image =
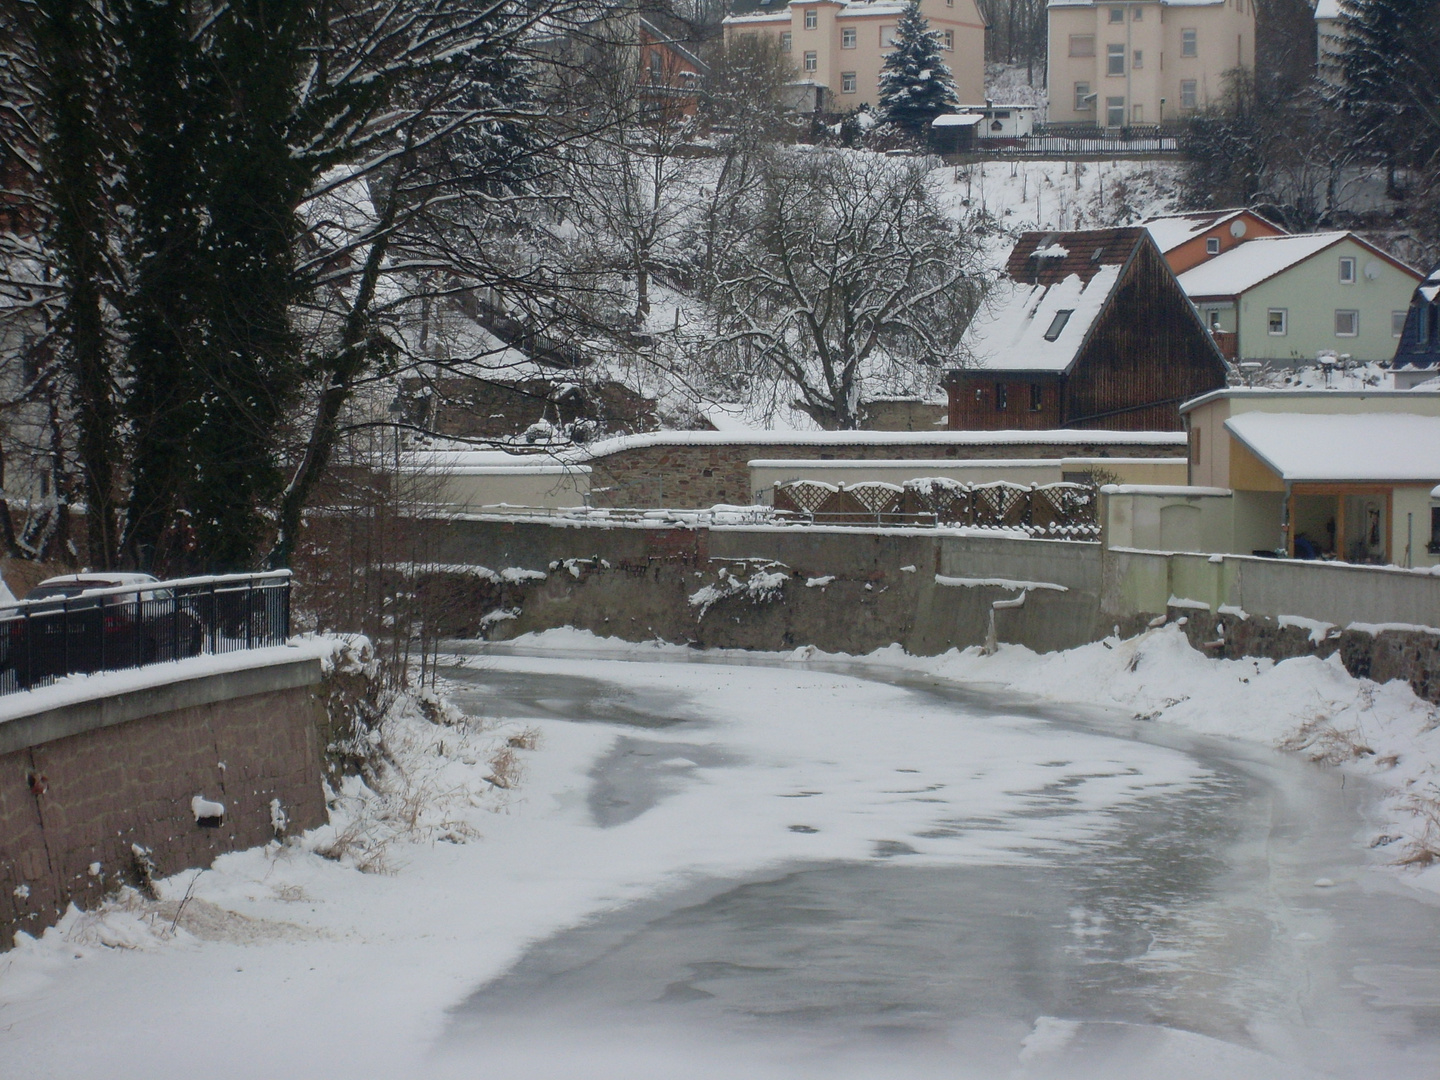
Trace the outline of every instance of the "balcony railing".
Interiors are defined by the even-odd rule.
[[[73,596],[24,601],[0,608],[0,695],[35,688],[67,675],[136,668],[180,659],[284,644],[289,639],[291,572],[277,571],[259,574],[210,576],[88,590]]]

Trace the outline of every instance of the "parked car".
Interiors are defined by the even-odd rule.
[[[158,584],[157,579],[147,574],[115,572],[65,575],[44,580],[28,593],[21,604],[0,609],[0,674],[13,670],[19,687],[27,687],[45,677],[137,666],[144,663],[198,655],[204,641],[203,624],[185,601],[177,599],[169,588],[143,589],[146,584]],[[96,596],[99,591],[129,587],[136,591]]]

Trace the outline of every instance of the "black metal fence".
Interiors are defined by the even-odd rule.
[[[214,576],[86,590],[74,596],[53,596],[0,607],[0,695],[42,686],[66,675],[135,668],[183,658],[284,644],[290,636],[290,571],[279,571],[259,574]]]

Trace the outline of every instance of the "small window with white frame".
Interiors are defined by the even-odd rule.
[[[1143,69],[1144,65],[1143,61],[1144,57],[1142,50],[1137,49],[1132,52],[1132,69],[1138,70]]]
[[[849,49],[853,49],[857,47],[858,41],[858,30],[854,27],[846,27],[842,29],[842,48]]]
[[[1219,237],[1212,237],[1206,238],[1206,253],[1209,255],[1215,255],[1220,253],[1221,241]]]
[[[1074,109],[1078,112],[1090,111],[1093,107],[1094,99],[1091,93],[1091,88],[1089,82],[1075,82],[1074,87]]]
[[[1187,58],[1193,58],[1198,56],[1198,33],[1196,29],[1188,28],[1181,30],[1181,43],[1180,56]]]
[[[954,30],[945,30],[943,36],[943,46],[946,51],[954,51]]]
[[[896,26],[892,25],[886,25],[879,28],[880,43],[882,48],[890,48],[894,47],[895,43]]]
[[[1198,106],[1197,80],[1181,80],[1180,87],[1181,108],[1194,111]]]
[[[1106,126],[1112,128],[1119,128],[1125,125],[1125,98],[1121,96],[1112,96],[1106,98]]]
[[[781,32],[780,39],[780,46],[782,51],[787,53],[792,51],[793,35],[790,31]]]
[[[804,27],[808,30],[818,28],[818,11],[814,9],[807,9],[804,18]]]
[[[857,93],[857,72],[843,72],[841,76],[842,88],[842,93],[849,94]]]
[[[1358,337],[1359,312],[1355,310],[1335,310],[1335,337]]]
[[[1339,283],[1344,284],[1355,284],[1357,280],[1357,260],[1353,257],[1340,257],[1339,262]]]
[[[1407,319],[1408,311],[1401,310],[1399,311],[1392,311],[1392,337],[1397,339],[1402,337]]]
[[[816,72],[818,69],[818,55],[817,51],[811,50],[804,53],[803,67],[806,72]]]
[[[1107,58],[1106,72],[1107,76],[1123,76],[1125,72],[1125,45],[1121,44],[1107,44]]]
[[[1114,23],[1120,23],[1124,22],[1125,16],[1125,9],[1122,7],[1111,7],[1109,10],[1109,22]]]
[[[1267,311],[1267,328],[1269,336],[1285,336],[1288,331],[1288,309],[1272,308]]]

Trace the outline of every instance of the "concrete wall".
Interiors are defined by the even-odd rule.
[[[274,837],[270,801],[278,798],[292,830],[310,829],[326,821],[318,730],[324,716],[320,663],[311,658],[191,678],[16,716],[12,697],[10,717],[0,724],[0,948],[9,948],[16,930],[34,934],[55,922],[69,903],[92,904],[121,882],[144,887],[148,871],[133,846],[144,848],[155,877],[209,864],[219,854],[263,844]],[[201,826],[192,812],[191,799],[199,794],[227,809],[222,822]],[[107,676],[95,676],[95,693],[104,694]]]
[[[1107,543],[1113,546],[1141,548],[1161,551],[1222,552],[1230,550],[1235,531],[1235,500],[1231,492],[1218,489],[1148,486],[1107,486],[1101,490],[1100,516]]]
[[[529,468],[460,467],[438,474],[431,480],[437,488],[436,501],[462,512],[503,504],[520,507],[570,507],[583,506],[590,490],[590,468],[583,466],[548,465]]]
[[[434,523],[440,562],[546,571],[545,580],[512,586],[503,603],[515,617],[490,625],[491,636],[506,637],[566,625],[628,640],[659,639],[698,646],[777,650],[808,644],[832,651],[864,653],[896,642],[919,656],[985,642],[993,610],[997,639],[1046,651],[1072,647],[1114,632],[1137,633],[1157,617],[1186,617],[1196,645],[1209,647],[1218,633],[1227,655],[1289,656],[1339,650],[1352,673],[1407,679],[1416,691],[1440,702],[1440,632],[1423,629],[1440,621],[1440,577],[1422,572],[1222,555],[1170,554],[1072,542],[1019,539],[964,530],[831,528],[605,526],[478,520]],[[1312,623],[1333,624],[1335,633],[1310,636]],[[1024,595],[1020,607],[992,608]]]

